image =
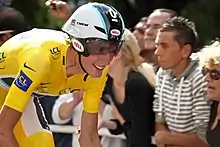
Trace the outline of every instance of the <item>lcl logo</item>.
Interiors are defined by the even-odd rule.
[[[4,69],[6,67],[6,63],[5,60],[6,56],[4,52],[0,52],[0,69]]]
[[[53,47],[55,48],[50,49],[50,53],[51,53],[53,59],[55,60],[59,58],[60,56],[60,54],[61,50],[57,47]]]
[[[2,62],[6,57],[4,52],[1,52],[0,55],[0,62]]]
[[[51,54],[55,54],[60,53],[60,51],[58,47],[53,47],[55,48],[50,49]]]

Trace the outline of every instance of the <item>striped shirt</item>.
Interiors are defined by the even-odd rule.
[[[154,110],[156,114],[156,122],[163,122],[167,124],[169,130],[172,131],[181,133],[192,132],[196,132],[204,137],[208,124],[210,113],[210,106],[209,101],[205,99],[205,95],[206,91],[204,78],[198,66],[198,62],[191,60],[189,65],[183,73],[177,78],[172,78],[170,70],[164,70],[160,69],[157,74],[157,80],[156,87],[155,91]]]

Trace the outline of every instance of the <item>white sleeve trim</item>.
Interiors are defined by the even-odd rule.
[[[72,98],[72,94],[70,92],[69,94],[65,94],[60,96],[59,97],[56,101],[53,107],[52,112],[52,118],[54,122],[55,123],[60,124],[64,124],[70,121],[72,117],[71,115],[69,118],[65,119],[61,119],[59,115],[59,110],[61,105],[66,102],[66,100],[70,98],[71,96]]]

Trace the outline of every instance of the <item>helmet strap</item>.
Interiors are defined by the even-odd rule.
[[[73,50],[77,52],[78,56],[78,60],[81,68],[83,71],[84,72],[87,74],[88,74],[84,67],[83,66],[81,61],[81,57],[82,53],[78,52],[73,46],[71,42],[70,44]],[[69,36],[69,35],[68,34],[68,36]]]
[[[78,52],[78,58],[81,69],[87,74],[88,74],[88,73],[83,66],[81,60],[81,55],[78,51],[77,54]]]

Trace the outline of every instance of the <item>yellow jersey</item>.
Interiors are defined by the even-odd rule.
[[[4,104],[5,105],[18,111],[23,112],[22,117],[14,129],[14,133],[21,147],[53,147],[53,140],[45,121],[43,121],[44,117],[42,114],[36,113],[42,110],[39,104],[37,95],[43,96],[46,95],[51,95],[56,96],[72,92],[76,90],[84,90],[83,105],[84,111],[92,113],[98,113],[98,104],[104,88],[107,77],[107,67],[100,78],[93,78],[86,74],[77,74],[70,77],[66,77],[66,51],[70,44],[65,33],[59,31],[43,29],[34,29],[20,34],[19,34],[10,39],[0,47],[0,105]]]

